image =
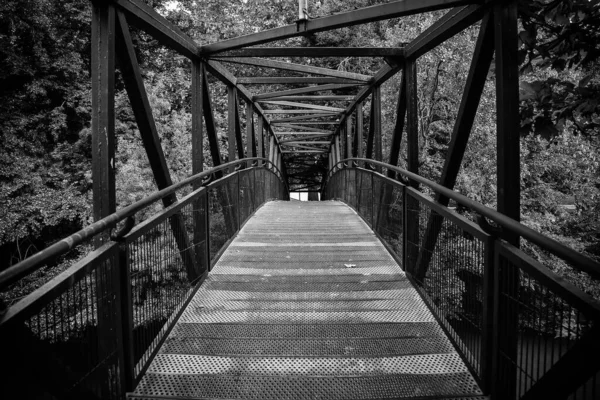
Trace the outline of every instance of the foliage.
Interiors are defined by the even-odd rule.
[[[90,222],[91,179],[90,166],[90,0],[68,0],[56,3],[50,0],[5,0],[0,7],[0,106],[5,111],[0,114],[0,247],[13,255],[4,259],[1,269]],[[524,223],[592,255],[600,258],[600,170],[598,157],[600,145],[598,54],[600,14],[598,3],[576,0],[552,1],[521,1],[519,5],[521,81],[522,212]],[[420,173],[429,179],[440,179],[479,26],[471,27],[418,59],[418,92]],[[133,38],[159,135],[173,181],[180,180],[192,171],[189,160],[191,120],[190,63],[146,34],[132,29]],[[175,8],[166,8],[167,1],[147,1],[198,42],[204,44],[296,22],[297,2],[270,0],[263,1],[179,0]],[[496,207],[495,92],[493,69],[485,88],[455,189],[488,206]],[[117,72],[116,119],[117,200],[120,207],[136,202],[156,189],[122,80]],[[348,46],[395,46],[410,41],[444,13],[440,11],[279,41],[269,45]],[[386,160],[394,126],[400,74],[382,86],[382,112],[384,156]],[[210,91],[222,155],[227,153],[227,99],[225,86],[209,76]],[[364,58],[302,60],[313,65],[373,75],[383,64],[383,60]],[[310,2],[309,14],[314,18],[379,3],[373,0],[329,0]],[[237,75],[252,76],[256,68],[227,64]],[[250,88],[257,93],[282,89],[274,85]],[[205,140],[205,168],[213,164]],[[369,100],[364,104],[366,133],[369,122]],[[406,140],[403,140],[401,165],[405,165]],[[572,199],[576,210],[568,210],[563,202]],[[552,269],[562,269],[555,261],[545,258]],[[272,75],[297,75],[290,72],[278,71]]]
[[[88,203],[85,194],[91,185],[86,173],[90,168],[90,155],[88,138],[80,132],[89,122],[89,6],[87,0],[73,0],[66,2],[56,2],[48,0],[29,0],[25,1],[4,1],[0,7],[0,107],[3,111],[0,115],[0,209],[0,245],[11,256],[3,258],[1,268],[44,246],[45,242],[81,226],[88,216]]]

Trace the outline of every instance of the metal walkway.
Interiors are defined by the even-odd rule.
[[[398,265],[369,228],[353,210],[339,202],[278,202],[266,203],[243,227],[186,309],[139,384],[131,398],[198,399],[305,399],[464,398],[481,396],[479,387],[429,311]]]

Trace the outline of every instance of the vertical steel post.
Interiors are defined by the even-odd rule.
[[[406,126],[407,136],[407,148],[408,170],[414,173],[418,174],[419,164],[418,121],[417,72],[416,60],[411,59],[405,61],[406,88],[407,122]],[[405,199],[406,205],[406,218],[405,223],[407,227],[406,235],[407,253],[405,260],[405,270],[411,274],[414,274],[415,264],[417,260],[419,251],[418,245],[410,245],[410,243],[418,244],[419,240],[419,204],[418,200],[409,195],[407,190]],[[418,188],[418,183],[411,181],[411,186],[416,189]]]
[[[191,87],[192,95],[192,173],[194,175],[203,172],[203,90],[202,86],[203,82],[204,65],[199,61],[192,61],[192,83]],[[201,212],[202,206],[202,201],[200,196],[193,204],[194,214],[194,230],[193,247],[200,275],[208,269],[208,265],[204,264],[206,257],[202,253],[201,244],[207,240],[207,235],[205,227],[205,213]],[[193,189],[196,190],[202,185],[198,182],[193,185]]]
[[[121,327],[124,357],[123,362],[124,388],[124,392],[132,392],[135,388],[135,377],[134,373],[135,365],[134,356],[133,321],[131,283],[130,267],[127,247],[127,243],[119,245],[118,264],[118,270],[115,272],[118,274],[119,284],[118,288],[120,299]]]
[[[205,252],[208,271],[210,272],[212,268],[211,262],[210,245],[210,205],[209,198],[210,200],[209,191],[208,187],[205,192],[205,226],[206,234],[205,248],[206,248]]]
[[[352,157],[352,142],[353,134],[352,130],[353,126],[353,119],[351,115],[348,115],[346,119],[346,149],[345,154],[346,158],[348,158]]]
[[[508,0],[494,5],[494,29],[496,76],[497,132],[497,210],[515,220],[520,221],[520,169],[519,102],[517,0]],[[519,287],[519,273],[517,267],[508,262],[501,263],[497,254],[495,267],[500,273],[496,281],[497,288],[495,310],[495,331],[503,334],[497,334],[494,343],[495,357],[493,374],[494,378],[492,393],[495,399],[512,400],[516,398],[517,380],[517,365],[516,367],[519,328],[519,317],[516,309],[507,298],[517,295]],[[502,237],[515,247],[519,247],[519,236],[514,234],[509,234]],[[506,293],[505,297],[499,293]]]
[[[94,2],[92,6],[92,41],[91,70],[92,82],[92,116],[91,120],[92,140],[92,170],[93,192],[93,210],[94,220],[100,220],[116,211],[115,162],[115,131],[114,108],[115,48],[116,13],[113,5]],[[101,237],[96,242],[96,247],[100,246],[108,237]]]
[[[389,160],[389,164],[397,167],[400,153],[402,138],[405,122],[405,118],[407,105],[406,88],[406,71],[403,71],[397,106],[396,121],[390,148]],[[387,175],[392,178],[396,178],[396,174],[393,170],[388,170]]]
[[[246,134],[247,146],[246,157],[256,157],[256,151],[254,133],[253,123],[254,115],[251,101],[246,104]]]
[[[340,141],[340,137],[338,134],[335,139],[335,143],[336,157],[337,158],[336,162],[337,162],[341,161],[342,157],[341,156]],[[341,168],[340,166],[339,168]]]
[[[257,156],[263,158],[264,156],[264,147],[263,140],[264,128],[264,124],[263,126],[264,121],[262,116],[258,115],[257,118],[257,125],[256,134],[258,151]],[[259,162],[258,166],[262,165],[262,162]]]
[[[236,171],[236,182],[237,188],[236,205],[235,209],[236,209],[237,224],[236,229],[237,227],[236,232],[239,232],[241,223],[240,212],[240,171]]]
[[[373,94],[372,98],[373,102],[373,113],[371,117],[373,120],[373,124],[374,156],[375,161],[382,161],[382,142],[381,119],[381,91],[380,86],[376,86],[373,90]],[[379,172],[381,169],[379,166],[378,168]]]
[[[363,127],[364,123],[363,116],[363,103],[361,102],[357,104],[356,111],[356,158],[364,158],[363,147]]]
[[[371,195],[371,216],[370,221],[371,227],[375,232],[374,221],[374,176],[371,172],[369,175],[371,178],[371,191],[370,189]]]
[[[232,86],[227,86],[228,100],[228,162],[234,161],[236,157],[236,125],[237,121],[235,115],[235,109],[237,108],[235,92],[235,88]],[[228,173],[232,172],[233,168],[228,168]]]
[[[493,326],[494,320],[493,316],[494,308],[494,259],[495,241],[493,237],[488,236],[484,242],[484,262],[483,285],[483,299],[482,336],[480,359],[482,386],[483,393],[490,393],[491,388],[493,364],[493,346],[496,333]]]
[[[407,265],[408,259],[407,255],[408,243],[408,232],[407,221],[408,217],[407,206],[407,193],[406,186],[402,184],[402,233],[403,231],[402,240],[403,251],[402,258],[403,262],[402,269],[407,273]]]
[[[305,11],[306,10],[308,9],[308,0],[299,0],[298,19],[299,20],[306,20],[309,18],[308,17]]]

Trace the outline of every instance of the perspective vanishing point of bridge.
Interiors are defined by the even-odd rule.
[[[92,4],[92,162],[94,223],[0,273],[0,289],[4,294],[17,290],[30,274],[76,250],[84,254],[65,270],[0,313],[0,340],[3,345],[0,396],[4,399],[362,399],[596,399],[600,394],[600,307],[597,301],[520,249],[523,242],[549,253],[596,282],[600,277],[600,265],[593,260],[519,223],[520,203],[517,1],[511,0],[399,0],[319,18],[308,18],[306,0],[300,0],[297,23],[201,46],[156,11],[139,0],[97,1]],[[420,176],[416,65],[420,56],[477,22],[481,24],[440,183]],[[129,29],[129,23],[192,61],[192,176],[173,184],[159,139]],[[495,64],[497,127],[497,207],[496,211],[453,191],[491,63]],[[114,84],[116,58],[159,191],[131,205],[116,210]],[[264,43],[443,9],[450,10],[406,45],[385,48],[261,47]],[[274,60],[278,57],[374,57],[382,60],[379,72],[369,75]],[[385,163],[383,157],[380,86],[402,72],[395,125]],[[222,162],[209,85],[209,73],[228,87],[228,163]],[[235,76],[226,65],[251,66],[256,76]],[[259,94],[246,88],[274,84],[290,88]],[[204,171],[203,139],[209,144],[213,168]],[[290,192],[309,192],[309,202],[290,201]],[[406,169],[398,167],[402,140],[406,141]],[[239,116],[239,100],[246,103],[245,136]],[[370,102],[369,129],[364,133],[364,102]],[[275,76],[274,71],[292,72],[293,76]],[[461,209],[447,208],[452,199]]]

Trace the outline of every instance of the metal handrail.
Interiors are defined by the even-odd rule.
[[[400,174],[409,179],[427,186],[439,194],[449,198],[491,220],[501,227],[511,232],[520,236],[571,263],[577,269],[585,272],[595,279],[600,279],[600,264],[592,259],[568,247],[557,241],[546,236],[495,210],[474,201],[463,195],[414,173],[399,167],[373,160],[358,158],[348,158],[337,162],[327,173],[327,179],[334,173],[344,168],[339,164],[345,165],[348,161],[359,162],[363,162],[367,165],[373,165],[385,168]]]
[[[0,273],[0,288],[5,286],[33,272],[43,264],[48,261],[67,252],[79,244],[108,229],[113,228],[122,220],[132,217],[138,212],[152,204],[172,194],[186,186],[196,183],[203,185],[210,183],[212,179],[205,179],[216,173],[238,165],[246,164],[250,161],[263,161],[272,168],[284,183],[283,175],[276,165],[267,159],[259,157],[250,157],[223,164],[209,170],[198,173],[138,201],[110,215],[95,222],[73,234],[57,242]]]

